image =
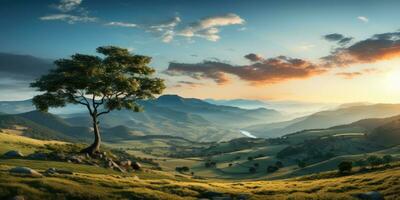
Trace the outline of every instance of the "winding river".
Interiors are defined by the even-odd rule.
[[[253,135],[249,132],[244,130],[239,130],[241,134],[242,134],[248,137],[253,138],[257,138],[257,137]]]

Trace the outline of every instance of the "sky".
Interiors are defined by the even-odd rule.
[[[400,103],[400,25],[398,21],[400,17],[400,1],[344,0],[329,1],[313,0],[272,1],[260,0],[203,0],[199,1],[177,0],[148,0],[144,1],[122,0],[107,1],[97,0],[0,0],[0,53],[0,100],[17,100],[30,98],[36,93],[28,87],[29,83],[52,67],[46,64],[56,59],[69,57],[75,53],[96,54],[95,49],[100,46],[111,45],[127,48],[131,53],[152,56],[151,66],[157,70],[157,75],[165,79],[167,86],[165,93],[197,98],[283,100],[335,103],[364,102]],[[12,65],[17,61],[22,63]]]

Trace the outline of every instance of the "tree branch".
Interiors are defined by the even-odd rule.
[[[109,113],[111,110],[106,110],[108,111],[104,111],[97,114],[97,116],[98,116]]]

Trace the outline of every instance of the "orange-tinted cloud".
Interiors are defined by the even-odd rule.
[[[379,72],[377,69],[369,68],[367,69],[363,69],[362,71],[354,72],[339,72],[334,75],[336,75],[341,77],[345,79],[352,79],[359,76],[366,74],[369,74]]]
[[[229,80],[227,74],[236,76],[245,81],[249,82],[253,85],[278,83],[279,82],[286,81],[292,79],[300,79],[309,77],[326,72],[326,70],[308,61],[300,59],[281,56],[267,59],[248,65],[235,66],[217,61],[205,61],[201,63],[194,64],[180,63],[170,63],[166,73],[172,75],[186,75],[196,79],[210,79],[219,84],[226,84]]]
[[[202,85],[204,84],[190,81],[178,81],[176,85],[173,86],[176,87],[189,87],[194,88]]]
[[[336,73],[336,75],[341,77],[345,79],[352,79],[358,76],[360,76],[364,73],[358,72],[338,72],[340,73]]]
[[[335,50],[329,55],[323,58],[322,59],[326,62],[326,66],[335,67],[344,67],[348,66],[352,64],[356,64],[373,63],[378,61],[387,60],[395,58],[400,57],[400,32],[391,32],[389,33],[377,34],[368,39],[359,41],[347,47],[342,47]]]

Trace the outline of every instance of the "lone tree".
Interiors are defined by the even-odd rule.
[[[351,172],[353,163],[350,161],[342,161],[338,166],[339,173],[342,174],[349,173]]]
[[[102,57],[90,55],[76,54],[67,59],[60,59],[55,61],[56,69],[52,70],[46,75],[44,75],[30,85],[43,93],[33,98],[33,103],[38,110],[47,112],[49,107],[63,107],[67,104],[81,104],[87,108],[92,119],[94,136],[94,143],[80,152],[92,155],[100,150],[101,139],[99,128],[99,117],[113,110],[127,109],[136,112],[141,111],[141,107],[137,104],[137,100],[154,98],[154,94],[161,94],[165,86],[163,80],[152,76],[155,70],[147,65],[152,61],[150,57],[139,55],[132,55],[127,49],[111,46],[103,46],[96,49],[98,53],[103,55]]]

